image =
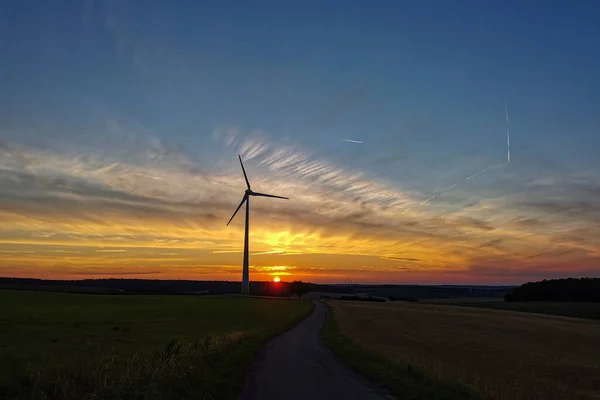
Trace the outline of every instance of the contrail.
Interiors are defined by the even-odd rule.
[[[363,142],[361,141],[349,139],[345,139],[346,142],[359,144],[363,144]]]
[[[505,108],[506,124],[507,144],[507,162],[510,162],[510,140],[509,121],[508,108],[507,104],[507,100],[505,100]]]
[[[501,167],[508,163],[501,163],[503,164],[492,165],[494,166],[487,167],[476,173],[467,177],[463,180],[452,185],[440,191],[435,193],[420,203],[412,207],[406,209],[399,215],[403,215],[412,209],[418,207],[422,206],[428,203],[436,197],[445,193],[458,186],[462,182],[470,180],[482,174],[491,169]]]
[[[476,173],[471,175],[467,177],[462,181],[456,183],[440,191],[435,193],[425,200],[413,207],[407,208],[399,215],[403,215],[410,210],[416,207],[422,206],[426,204],[432,200],[437,196],[442,194],[458,186],[460,182],[468,181],[486,172],[491,169],[501,167],[509,163],[510,161],[510,142],[509,119],[507,101],[505,99],[505,111],[507,143],[507,162],[505,163],[489,166]],[[346,139],[346,141],[355,142],[351,140]]]
[[[417,205],[420,206],[427,204],[430,201],[436,197],[436,194],[435,194],[431,196],[427,199],[419,204]]]

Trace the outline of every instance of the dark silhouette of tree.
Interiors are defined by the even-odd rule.
[[[290,291],[295,294],[300,298],[309,291],[309,287],[307,283],[300,281],[294,281],[290,283]]]
[[[531,282],[524,284],[505,295],[505,301],[535,301],[584,302],[600,302],[600,278],[568,278],[564,279],[559,279],[545,280],[537,282]]]

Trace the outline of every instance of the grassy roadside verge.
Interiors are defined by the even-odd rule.
[[[357,345],[340,333],[330,305],[324,302],[327,312],[326,323],[322,334],[324,342],[342,359],[353,368],[374,382],[389,389],[395,395],[404,400],[438,400],[481,399],[479,395],[460,384],[452,382],[446,382],[429,376],[417,369],[407,365],[403,365],[389,361],[377,356]]]

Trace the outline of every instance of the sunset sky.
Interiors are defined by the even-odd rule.
[[[236,155],[241,154],[254,190],[290,197],[286,200],[253,198],[251,218],[251,280],[298,279],[320,282],[514,284],[551,277],[600,275],[600,3],[589,1],[328,1],[118,1],[6,1],[0,7],[0,276],[76,279],[99,277],[241,280],[244,212],[226,225],[246,189]],[[508,105],[512,160],[507,163],[505,101]]]

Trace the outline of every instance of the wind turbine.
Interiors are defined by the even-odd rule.
[[[246,182],[247,188],[241,202],[226,225],[228,226],[244,203],[246,203],[245,234],[244,243],[243,273],[242,276],[242,288],[241,293],[245,295],[249,294],[249,252],[248,254],[249,248],[248,244],[249,238],[249,217],[250,207],[249,202],[250,196],[258,196],[285,199],[289,199],[286,197],[278,196],[256,192],[252,191],[247,175],[242,162],[241,156],[238,155],[244,177]]]

